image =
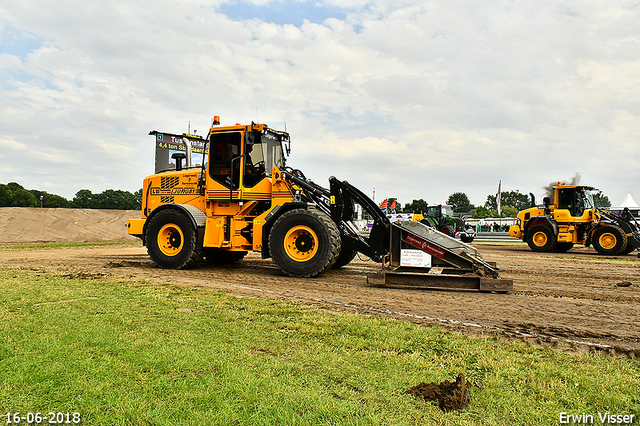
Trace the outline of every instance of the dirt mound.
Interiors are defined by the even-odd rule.
[[[0,208],[0,245],[18,244],[50,243],[101,242],[109,242],[132,241],[136,239],[127,234],[127,220],[131,218],[140,218],[140,211],[84,209],[28,208],[6,207],[8,208]]]
[[[421,383],[407,390],[406,393],[428,400],[438,401],[439,407],[445,412],[463,409],[467,407],[470,401],[470,394],[466,389],[467,385],[463,374],[461,373],[453,383],[446,380],[439,384],[433,383]]]

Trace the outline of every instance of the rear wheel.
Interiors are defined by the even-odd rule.
[[[614,225],[604,225],[595,230],[592,237],[592,242],[593,246],[598,253],[605,255],[617,255],[622,253],[627,248],[628,242],[627,237],[623,230],[619,227]]]
[[[527,238],[527,242],[531,250],[539,252],[549,252],[554,251],[557,243],[557,240],[551,228],[543,225],[539,225],[533,227],[528,233]]]
[[[332,267],[338,258],[341,247],[341,239],[339,230],[333,221],[325,214],[316,210],[296,209],[283,214],[274,224],[269,234],[269,249],[276,265],[286,274],[296,277],[314,277]]]
[[[186,215],[174,209],[167,209],[160,212],[153,216],[147,228],[146,237],[147,251],[154,262],[159,266],[166,269],[182,269],[194,266],[197,262],[199,258],[199,254],[196,250],[196,233],[190,220]]]

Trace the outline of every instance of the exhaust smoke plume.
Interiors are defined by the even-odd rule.
[[[576,185],[580,184],[581,177],[580,173],[576,172],[572,178],[568,180],[562,180],[554,181],[550,182],[548,186],[543,187],[544,193],[545,193],[544,197],[549,197],[552,204],[554,201],[554,195],[553,186],[558,185],[558,182],[565,183],[568,185]]]

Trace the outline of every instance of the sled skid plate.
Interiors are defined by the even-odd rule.
[[[469,274],[464,276],[459,275],[411,273],[401,272],[382,271],[382,272],[371,273],[367,275],[367,282],[370,286],[377,287],[407,288],[418,289],[486,292],[507,293],[513,291],[513,280],[487,278]]]

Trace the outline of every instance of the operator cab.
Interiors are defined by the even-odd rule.
[[[433,206],[427,206],[427,216],[437,218],[441,218],[454,217],[453,206],[449,205],[437,205]]]
[[[585,211],[595,208],[592,191],[595,188],[583,186],[569,186],[567,187],[557,187],[557,209],[568,209],[572,217],[582,217]]]
[[[264,125],[255,125],[249,126],[236,126],[220,128],[212,128],[209,140],[210,145],[209,172],[210,178],[228,189],[236,190],[242,187],[249,190],[256,187],[263,180],[271,177],[274,165],[284,170],[286,160],[284,151],[289,152],[289,136],[286,132],[282,132],[271,129]]]

